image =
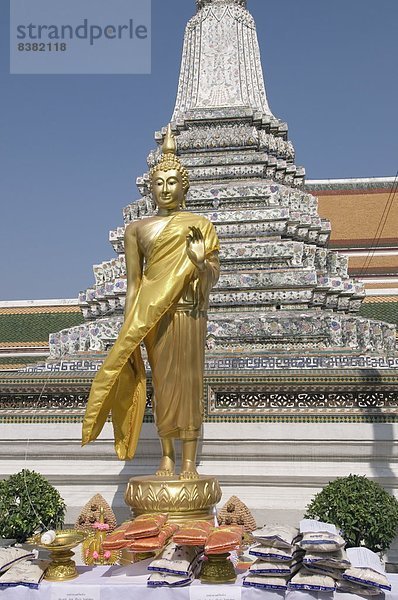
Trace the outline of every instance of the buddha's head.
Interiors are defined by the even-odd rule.
[[[159,211],[173,212],[185,206],[185,194],[181,174],[176,168],[166,170],[162,168],[156,168],[152,175],[152,190],[155,201]]]
[[[173,134],[169,124],[162,148],[162,155],[159,161],[150,171],[151,185],[154,198],[159,210],[172,211],[178,210],[185,207],[185,198],[189,188],[189,178],[187,170],[181,163],[176,155],[176,146]]]

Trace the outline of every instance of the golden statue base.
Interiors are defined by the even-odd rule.
[[[222,493],[217,479],[213,477],[201,476],[197,479],[183,480],[173,477],[146,476],[130,478],[125,495],[125,502],[131,509],[134,517],[148,513],[168,513],[170,521],[180,523],[190,520],[214,520],[214,507],[220,501]]]

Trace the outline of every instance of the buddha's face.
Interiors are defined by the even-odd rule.
[[[173,212],[180,209],[184,200],[184,192],[182,178],[178,170],[170,170],[166,171],[161,170],[154,172],[152,179],[152,189],[155,201],[158,207],[159,214],[165,214],[169,212]]]

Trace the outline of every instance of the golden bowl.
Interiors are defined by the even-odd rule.
[[[27,541],[29,543],[36,546],[41,549],[49,551],[51,561],[45,573],[45,579],[51,581],[64,581],[73,579],[78,576],[75,563],[71,559],[74,555],[72,549],[82,543],[87,536],[86,532],[73,529],[68,530],[57,530],[55,540],[50,544],[43,544],[41,541],[41,533],[35,535]]]

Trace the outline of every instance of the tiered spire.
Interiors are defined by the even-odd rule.
[[[178,122],[187,116],[187,112],[197,109],[237,108],[245,107],[271,117],[271,112],[268,104],[261,65],[259,46],[253,17],[246,9],[246,2],[242,0],[197,0],[198,13],[189,21],[186,29],[177,98],[173,119]]]

